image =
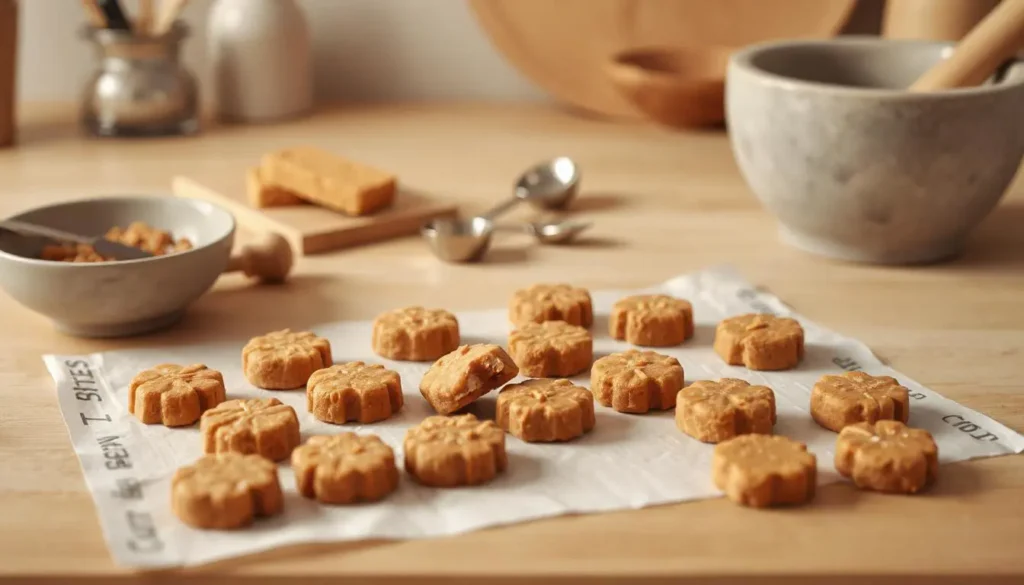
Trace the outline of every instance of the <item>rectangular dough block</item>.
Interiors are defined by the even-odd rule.
[[[261,163],[260,176],[265,184],[281,188],[309,202],[354,216],[367,215],[391,205],[395,197],[397,182],[395,176],[372,167],[345,159],[320,149],[304,147],[281,150],[265,155]]]
[[[303,199],[282,188],[267,184],[263,179],[259,167],[249,168],[246,174],[247,194],[250,205],[255,208],[265,208],[300,205],[306,203]]]

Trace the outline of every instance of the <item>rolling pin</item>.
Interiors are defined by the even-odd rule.
[[[293,264],[293,251],[287,240],[277,233],[269,232],[259,241],[246,245],[236,254],[232,255],[224,273],[241,272],[250,278],[256,278],[265,283],[279,283],[285,281],[290,272]]]
[[[979,85],[997,71],[1001,65],[1016,54],[1024,44],[1024,0],[1004,0],[959,42],[951,56],[935,65],[910,86],[910,92],[927,92],[974,86]]]

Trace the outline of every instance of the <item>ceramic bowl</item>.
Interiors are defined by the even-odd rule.
[[[195,247],[188,251],[137,260],[94,263],[68,263],[38,259],[46,239],[20,237],[0,229],[0,286],[14,299],[29,309],[50,318],[58,329],[72,335],[86,337],[115,337],[135,335],[160,329],[176,322],[188,306],[210,288],[227,266],[234,238],[235,222],[230,213],[207,202],[169,197],[111,197],[66,202],[26,211],[11,218],[86,235],[101,235],[114,225],[124,227],[133,221],[143,221],[157,228],[170,231],[176,238],[187,237]]]
[[[995,207],[1016,174],[1024,152],[1024,67],[1015,64],[1002,78],[977,87],[915,95],[904,91],[919,75],[952,52],[948,43],[860,38],[823,41],[786,41],[751,46],[732,55],[727,74],[726,105],[730,141],[741,173],[757,197],[779,221],[783,240],[804,250],[844,260],[890,264],[910,264],[937,261],[960,252],[970,231]]]

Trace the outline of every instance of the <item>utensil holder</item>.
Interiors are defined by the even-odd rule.
[[[180,62],[180,48],[189,31],[185,24],[177,22],[167,33],[159,36],[141,36],[122,30],[85,28],[82,35],[96,46],[99,59],[97,68],[86,86],[82,100],[82,123],[88,133],[97,136],[122,137],[149,137],[193,134],[199,131],[199,99],[196,79]]]
[[[14,0],[0,0],[0,148],[15,144],[16,132],[15,108],[16,98],[16,70],[18,35],[18,2]]]

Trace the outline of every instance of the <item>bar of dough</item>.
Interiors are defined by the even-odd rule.
[[[260,175],[265,184],[281,188],[307,201],[354,216],[366,215],[390,206],[394,200],[397,180],[395,176],[375,168],[348,160],[316,148],[302,147],[281,150],[265,155],[261,163]]]

